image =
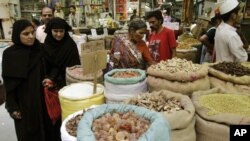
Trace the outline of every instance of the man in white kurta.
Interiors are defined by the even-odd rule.
[[[237,33],[235,28],[223,22],[217,27],[215,37],[215,45],[216,57],[216,61],[220,62],[221,61],[238,62],[242,62],[247,61],[248,56],[246,51],[243,47],[243,42],[242,42],[240,37]]]
[[[223,3],[220,7],[220,12],[223,22],[217,27],[215,35],[215,42],[216,62],[226,61],[229,62],[242,62],[247,61],[248,57],[246,50],[243,47],[243,43],[234,26],[235,24],[239,22],[240,17],[239,12],[239,2],[236,0],[227,0],[223,2]]]
[[[38,27],[37,26],[36,35],[36,39],[38,39],[40,43],[44,43],[46,36],[47,35],[44,31],[48,22],[53,18],[53,14],[52,9],[48,7],[44,7],[42,10],[42,12],[41,19],[44,24]]]

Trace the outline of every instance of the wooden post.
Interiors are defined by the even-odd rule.
[[[97,69],[97,65],[98,65],[97,61],[98,57],[96,53],[94,59],[94,65],[93,63],[94,67],[94,80],[93,85],[94,83],[93,90],[93,94],[96,94],[97,84],[97,71],[98,73]]]

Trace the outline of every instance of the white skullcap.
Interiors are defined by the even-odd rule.
[[[220,7],[220,13],[221,15],[225,14],[229,12],[238,6],[239,4],[238,0],[225,0]]]

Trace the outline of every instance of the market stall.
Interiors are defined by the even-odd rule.
[[[192,0],[174,1],[170,4],[160,0],[72,0],[68,2],[61,0],[62,7],[66,14],[70,5],[76,6],[78,14],[82,16],[79,26],[73,26],[73,31],[70,35],[76,43],[81,59],[81,65],[70,67],[66,69],[66,86],[62,88],[58,91],[62,118],[61,135],[62,141],[101,141],[105,140],[114,141],[229,141],[230,124],[238,125],[249,124],[250,108],[249,104],[250,94],[250,66],[249,62],[240,63],[230,62],[220,62],[208,64],[200,64],[201,48],[201,43],[198,39],[201,34],[208,26],[209,9],[218,4],[217,1],[199,1],[199,4],[204,5],[204,10],[196,17],[193,15],[196,2]],[[182,24],[173,25],[166,22],[165,26],[174,28],[178,26],[179,31],[183,25],[185,32],[177,37],[178,44],[176,58],[165,60],[150,66],[145,70],[129,68],[123,69],[113,69],[109,59],[109,51],[112,46],[112,41],[128,37],[127,23],[134,9],[138,10],[137,16],[141,17],[145,16],[146,8],[149,5],[149,11],[153,9],[162,8],[167,5],[171,8],[172,16],[182,17]],[[21,7],[22,12],[24,17],[32,15],[34,18],[38,16],[38,9],[43,3],[54,7],[54,1],[50,3],[36,2],[31,4],[26,1]],[[192,33],[189,27],[197,19],[197,29]],[[8,45],[0,42],[0,55]],[[2,87],[3,82],[0,77],[0,92],[2,97]],[[250,55],[250,49],[247,50],[249,57]],[[4,98],[0,97],[0,104]],[[1,68],[1,60],[2,56],[0,56],[0,66]]]

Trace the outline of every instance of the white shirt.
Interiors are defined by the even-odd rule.
[[[69,25],[73,27],[79,27],[80,21],[80,14],[76,12],[74,16],[71,12],[69,15]]]
[[[54,17],[58,17],[64,19],[64,13],[61,9],[59,13],[57,10],[55,10],[54,15]]]
[[[247,61],[248,57],[247,53],[243,47],[243,43],[240,37],[237,33],[235,28],[223,22],[217,27],[215,35],[215,44],[216,58],[216,62],[226,61],[231,62],[242,62]]]
[[[36,32],[36,39],[37,39],[41,42],[39,43],[44,43],[45,39],[47,35],[44,31],[45,29],[45,25],[40,25],[42,26],[37,27]]]

